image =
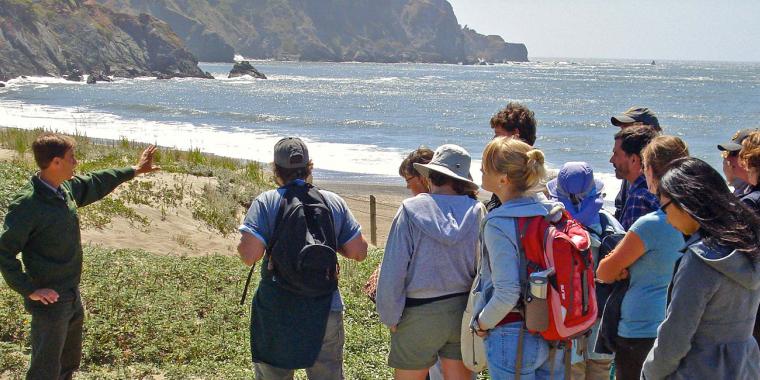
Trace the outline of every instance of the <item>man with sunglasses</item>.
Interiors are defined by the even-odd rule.
[[[749,177],[747,170],[739,164],[739,153],[742,148],[742,143],[746,137],[758,129],[743,129],[734,134],[730,142],[718,145],[717,148],[722,152],[723,160],[723,171],[728,182],[734,189],[734,195],[741,197],[746,194],[750,190]]]

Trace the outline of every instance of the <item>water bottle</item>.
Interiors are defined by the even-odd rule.
[[[547,297],[549,283],[549,279],[555,272],[554,268],[549,268],[543,271],[531,273],[529,278],[530,288],[530,294],[535,298],[542,299],[546,299]]]

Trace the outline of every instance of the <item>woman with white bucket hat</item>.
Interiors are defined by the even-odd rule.
[[[377,288],[377,308],[381,322],[391,329],[391,347],[388,364],[395,369],[395,379],[424,379],[430,367],[440,358],[444,375],[448,379],[470,378],[472,374],[467,370],[462,361],[460,343],[461,318],[466,306],[468,293],[476,272],[475,262],[480,222],[485,212],[484,206],[467,194],[479,189],[470,176],[471,157],[465,149],[456,145],[448,144],[437,148],[430,164],[414,164],[416,170],[430,182],[430,193],[423,193],[403,201],[393,221],[386,246]]]

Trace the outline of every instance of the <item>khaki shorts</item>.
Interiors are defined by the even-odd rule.
[[[437,361],[439,356],[447,359],[462,360],[461,351],[461,322],[467,301],[467,294],[418,306],[405,308],[395,333],[391,333],[391,346],[388,363],[390,367],[398,369],[416,370],[429,368]]]

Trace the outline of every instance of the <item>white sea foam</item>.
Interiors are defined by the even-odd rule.
[[[243,129],[204,124],[160,122],[142,119],[125,119],[113,114],[93,111],[85,108],[62,107],[28,104],[17,101],[0,100],[0,126],[26,129],[43,128],[64,133],[81,133],[93,138],[110,139],[126,138],[135,141],[185,149],[198,148],[205,152],[231,157],[267,162],[271,161],[272,147],[283,136],[271,131]],[[309,147],[311,157],[320,169],[342,172],[367,174],[381,176],[396,176],[399,163],[404,158],[400,150],[386,149],[370,144],[352,144],[334,143],[308,139],[304,139]]]
[[[111,139],[125,138],[135,141],[185,149],[199,148],[205,152],[236,158],[248,159],[270,163],[273,145],[283,136],[272,131],[255,130],[204,124],[160,122],[142,119],[125,119],[113,114],[94,111],[85,108],[52,106],[28,104],[18,101],[0,100],[0,126],[26,129],[43,128],[71,134],[75,133],[84,134],[92,138]],[[309,147],[311,157],[318,168],[332,171],[388,177],[397,177],[398,166],[406,153],[400,150],[381,148],[372,144],[358,144],[334,143],[304,138]],[[613,202],[621,182],[611,173],[596,172],[595,176],[605,183],[605,200]],[[480,170],[481,160],[473,160],[470,173],[477,184],[483,183]]]

